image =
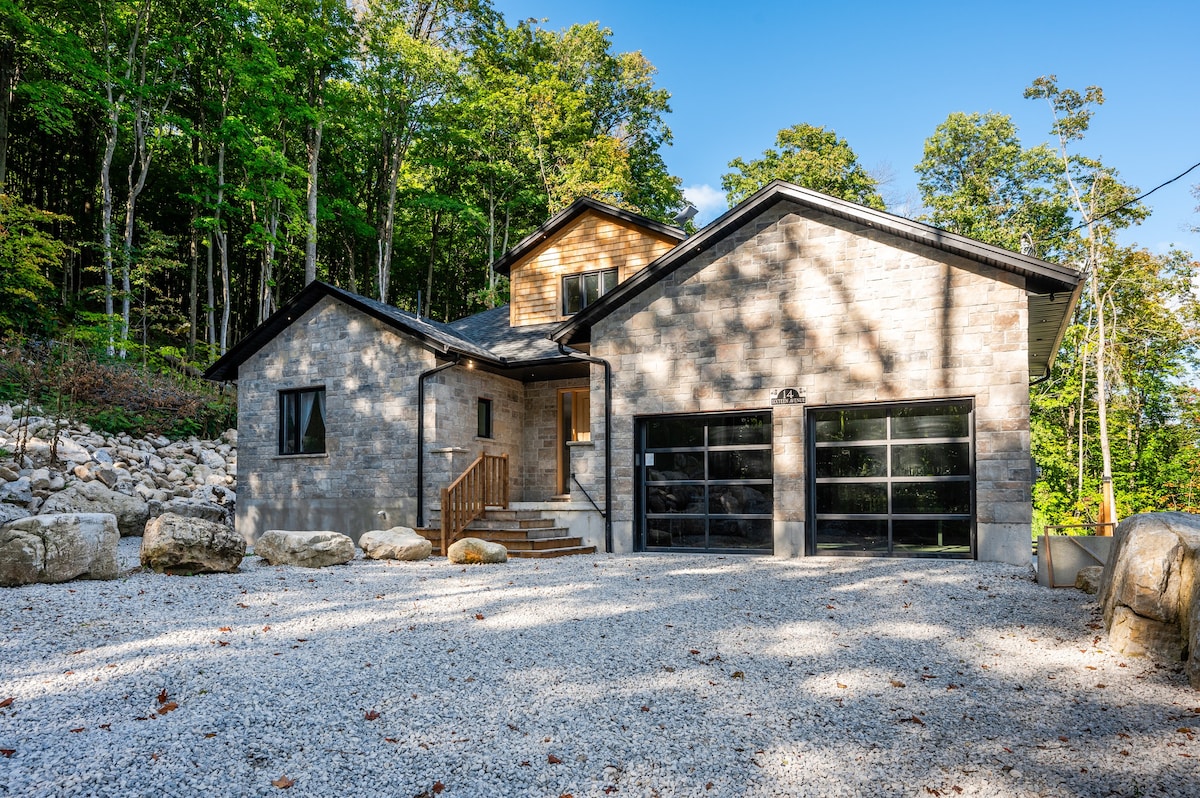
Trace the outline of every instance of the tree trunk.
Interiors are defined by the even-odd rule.
[[[12,100],[17,78],[17,69],[15,59],[15,46],[12,41],[0,42],[0,193],[4,193],[7,171],[7,160],[9,117]]]
[[[386,304],[390,280],[390,261],[392,253],[394,230],[394,222],[399,168],[405,149],[403,145],[403,137],[399,131],[393,131],[391,138],[391,146],[387,148],[387,167],[385,171],[387,179],[384,221],[381,226],[378,242],[378,258],[377,267],[379,300]]]
[[[318,183],[318,167],[324,121],[320,120],[311,128],[308,154],[309,158],[307,206],[307,226],[305,256],[305,286],[316,279],[317,215]]]
[[[431,227],[431,238],[429,248],[429,252],[426,283],[426,296],[425,300],[427,307],[432,308],[432,289],[440,218],[440,209],[434,211]]]

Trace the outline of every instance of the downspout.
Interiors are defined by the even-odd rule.
[[[612,523],[612,470],[611,466],[612,452],[612,373],[611,364],[606,360],[577,352],[568,352],[564,344],[560,342],[558,346],[560,354],[571,358],[601,365],[604,369],[605,379],[605,456],[605,551],[611,554],[613,550]]]
[[[421,373],[418,378],[417,435],[418,440],[416,485],[417,489],[417,527],[425,528],[424,505],[424,440],[425,382],[427,378],[460,364],[457,356],[454,361],[437,366]]]

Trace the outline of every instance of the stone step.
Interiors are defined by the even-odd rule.
[[[517,551],[532,551],[559,548],[577,548],[581,546],[583,540],[579,537],[562,536],[542,539],[493,541],[503,543],[510,553]]]
[[[509,556],[513,558],[527,559],[532,558],[536,559],[588,554],[595,554],[596,546],[578,546],[576,547],[568,547],[532,550],[509,550]]]
[[[555,523],[553,519],[543,518],[516,519],[512,520],[492,518],[486,515],[483,517],[472,521],[467,528],[472,529],[540,529],[553,528]]]
[[[552,530],[556,534],[543,536],[544,530],[479,530],[473,535],[469,530],[464,536],[475,537],[504,545],[508,551],[510,557],[519,558],[543,558],[595,553],[596,546],[584,546],[580,537],[563,535],[568,530],[561,528]],[[445,556],[440,550],[441,529],[424,528],[415,530],[434,545],[434,556]]]
[[[467,527],[462,536],[468,536],[500,542],[528,540],[537,540],[564,537],[569,532],[568,528],[551,526],[546,528],[524,529],[500,528],[478,528],[473,525]],[[433,542],[439,543],[441,538],[441,531],[439,526],[417,530],[417,532]]]

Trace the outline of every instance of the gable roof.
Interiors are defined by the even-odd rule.
[[[551,333],[554,340],[566,344],[589,341],[593,325],[701,253],[706,251],[778,203],[787,202],[840,218],[951,254],[967,258],[1024,277],[1030,297],[1030,372],[1039,375],[1048,372],[1083,286],[1083,276],[1074,269],[984,243],[928,225],[827,195],[776,179],[733,208],[559,326]]]
[[[450,324],[440,323],[319,281],[313,281],[218,360],[203,375],[210,380],[237,380],[239,366],[325,297],[332,297],[378,320],[387,326],[417,339],[426,347],[439,354],[455,354],[474,359],[497,370],[521,367],[532,362],[567,361],[571,358],[562,354],[556,343],[548,339],[546,326],[513,331],[507,336],[492,323],[501,310],[507,327],[507,306]]]
[[[519,242],[493,264],[493,271],[508,276],[512,267],[523,259],[545,241],[564,229],[572,222],[589,211],[642,228],[650,232],[679,242],[686,238],[686,233],[682,230],[588,197],[578,199],[565,209],[556,214]]]

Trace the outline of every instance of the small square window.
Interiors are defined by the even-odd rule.
[[[326,452],[325,429],[325,389],[323,387],[280,392],[279,413],[279,454],[305,454],[322,453]]]
[[[477,436],[483,438],[493,438],[493,403],[491,399],[483,398],[479,398],[477,408]]]

